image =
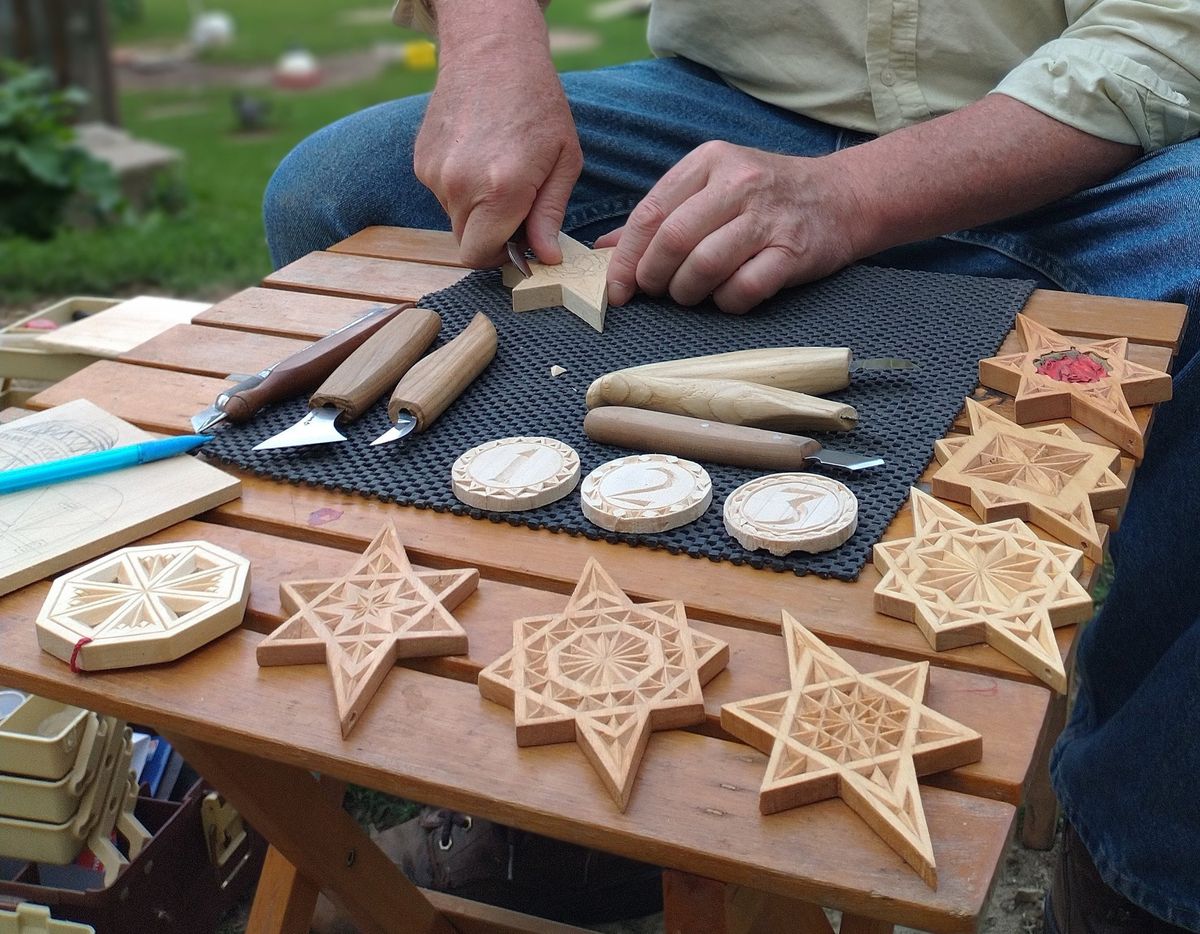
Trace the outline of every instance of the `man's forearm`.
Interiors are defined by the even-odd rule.
[[[481,45],[494,47],[497,58],[478,62],[484,69],[501,66],[513,57],[513,42],[531,41],[543,46],[549,56],[546,25],[541,6],[536,0],[437,0],[431,5],[436,14],[441,55],[455,55],[460,48],[478,49]]]
[[[1112,177],[1141,154],[1137,147],[1100,139],[1068,126],[1012,98],[995,93],[956,112],[890,134],[830,156],[855,193],[863,221],[862,240],[854,245],[859,256],[866,256],[894,246],[984,224],[1027,211]]]

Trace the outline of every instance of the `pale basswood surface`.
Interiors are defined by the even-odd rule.
[[[594,524],[611,531],[638,533],[660,532],[679,527],[700,518],[711,503],[713,490],[709,474],[697,463],[670,455],[653,453],[633,455],[606,462],[588,474],[581,485],[581,508],[585,517]]]
[[[757,478],[735,489],[723,504],[725,530],[746,549],[764,548],[774,555],[785,555],[795,551],[814,553],[826,551],[843,544],[854,533],[857,523],[857,500],[852,491],[836,480],[810,473],[779,473]]]
[[[976,732],[923,705],[929,673],[928,662],[905,664],[870,674],[859,673],[784,610],[782,620],[792,682],[790,690],[724,705],[721,724],[731,733],[770,756],[760,793],[761,812],[769,814],[839,796],[933,887],[937,886],[936,866],[916,776],[976,761],[982,756],[982,739]]]
[[[1065,424],[1023,428],[969,399],[966,403],[972,435],[935,441],[935,456],[942,466],[932,476],[932,491],[935,496],[971,505],[985,521],[1019,517],[1038,526],[1073,547],[1079,547],[1096,562],[1103,561],[1103,549],[1093,510],[1121,506],[1127,490],[1113,469],[1120,457],[1115,448],[1082,442]]]
[[[612,249],[592,250],[560,232],[559,240],[563,256],[561,264],[546,265],[534,260],[529,261],[531,275],[527,279],[509,263],[502,270],[503,283],[512,289],[513,310],[521,312],[562,306],[602,333],[607,307],[607,290],[606,275]]]
[[[1130,407],[1161,402],[1171,398],[1171,376],[1128,359],[1129,341],[1124,338],[1085,342],[1068,338],[1018,313],[1016,329],[1026,350],[1021,353],[1003,355],[980,361],[979,371],[981,384],[1014,395],[1016,419],[1020,424],[1069,417],[1085,425],[1139,459],[1144,453],[1144,434]],[[1084,356],[1107,374],[1087,382],[1062,381],[1038,371],[1043,362],[1058,356]]]
[[[175,544],[123,548],[57,579],[36,620],[41,648],[68,663],[73,659],[79,670],[98,670],[172,661],[241,625],[249,595],[249,559],[199,540]]]
[[[506,512],[537,508],[567,496],[579,482],[580,464],[578,455],[570,446],[553,438],[521,436],[490,441],[470,449],[457,459],[451,469],[451,478],[454,495],[468,505],[493,511]]]
[[[293,615],[258,645],[257,659],[260,666],[326,663],[332,675],[343,737],[349,734],[397,659],[466,653],[467,635],[428,583],[440,584],[459,601],[478,584],[478,572],[473,569],[444,573],[433,580],[413,569],[392,524],[384,527],[346,575],[327,581],[306,581],[281,592],[281,600],[295,608]]]
[[[1052,628],[1085,621],[1092,613],[1092,599],[1076,578],[1084,560],[1081,550],[1040,540],[1023,521],[1015,519],[987,525],[977,524],[915,488],[910,494],[915,533],[911,538],[879,543],[874,548],[875,566],[884,576],[875,590],[875,605],[881,612],[915,622],[935,649],[942,650],[985,641],[1063,694],[1067,689],[1067,675]]]
[[[622,811],[626,810],[650,732],[704,722],[702,687],[728,664],[728,644],[690,629],[681,601],[634,604],[593,558],[588,563],[565,609],[559,614],[517,620],[513,625],[514,647],[480,672],[478,683],[482,696],[514,709],[518,745],[527,746],[568,742],[576,740]]]

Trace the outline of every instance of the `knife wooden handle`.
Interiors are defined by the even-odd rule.
[[[222,408],[231,422],[245,422],[266,405],[311,389],[334,370],[368,339],[409,305],[391,305],[372,310],[357,321],[330,334],[280,362],[263,378],[253,377],[245,382],[246,389],[233,388]]]
[[[381,329],[348,357],[318,389],[309,400],[312,408],[333,405],[342,411],[347,419],[354,420],[411,368],[435,339],[440,329],[441,321],[437,314],[427,309],[415,307],[405,310]]]
[[[738,380],[665,378],[642,376],[627,370],[608,374],[591,383],[586,398],[589,409],[605,405],[619,405],[708,419],[730,424],[790,431],[801,429],[848,431],[857,426],[857,412],[852,406],[804,394]]]
[[[736,379],[787,390],[819,395],[845,388],[850,382],[851,349],[844,347],[783,347],[745,350],[655,363],[634,367],[622,372],[631,372],[641,376],[704,379]]]
[[[606,406],[590,410],[583,421],[586,434],[595,441],[636,450],[663,453],[715,463],[771,470],[791,471],[804,468],[807,459],[821,450],[821,443],[807,437],[755,428],[731,425],[703,419],[619,406]]]
[[[396,387],[389,401],[388,410],[389,418],[394,422],[401,410],[410,412],[417,419],[416,432],[425,431],[486,367],[495,356],[498,336],[493,325],[484,313],[477,313],[468,325],[457,336],[413,366]]]

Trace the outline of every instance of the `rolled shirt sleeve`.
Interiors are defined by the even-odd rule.
[[[434,4],[435,0],[396,0],[392,13],[392,20],[395,25],[416,30],[431,36],[437,36],[437,18]],[[540,6],[545,9],[550,0],[538,0]]]
[[[1004,77],[993,92],[1008,95],[1060,121],[1097,137],[1142,147],[1147,152],[1200,134],[1200,0],[1067,0],[1068,28],[1057,38],[1043,45]]]

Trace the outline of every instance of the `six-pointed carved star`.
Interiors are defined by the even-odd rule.
[[[634,604],[595,560],[590,558],[565,609],[559,614],[521,619],[514,623],[514,648],[483,669],[478,682],[482,696],[514,710],[518,745],[524,746],[577,741],[622,811],[626,809],[650,732],[701,723],[705,716],[701,688],[728,664],[728,646],[723,642],[690,629],[681,601]]]
[[[923,703],[929,676],[929,662],[909,663],[869,674],[859,673],[784,610],[782,620],[791,677],[791,689],[722,706],[722,728],[770,756],[760,792],[760,809],[764,815],[839,796],[933,888],[938,883],[933,849],[920,798],[917,777],[977,761],[982,756],[982,739],[976,732],[936,712]]]
[[[1067,426],[1060,424],[1042,427],[1021,427],[968,398],[966,406],[973,434],[935,441],[935,456],[942,466],[932,476],[932,491],[935,496],[971,505],[985,521],[1021,517],[1074,547],[1081,547],[1088,556],[1099,563],[1104,553],[1092,510],[1120,507],[1126,486],[1111,469],[1121,457],[1115,448],[1083,442]]]
[[[468,635],[449,612],[476,589],[478,570],[415,571],[391,523],[383,528],[347,574],[337,579],[301,581],[281,584],[281,603],[293,614],[257,646],[257,660],[260,666],[326,663],[333,678],[336,702],[343,736],[347,736],[398,659],[466,653]]]
[[[560,232],[559,241],[563,256],[561,264],[546,265],[534,260],[529,263],[531,274],[527,279],[510,263],[502,268],[502,282],[512,290],[513,310],[520,312],[562,306],[579,317],[596,330],[602,332],[607,308],[607,270],[613,248],[593,250]]]
[[[982,526],[915,488],[912,492],[914,537],[875,544],[874,563],[883,576],[875,591],[875,606],[880,612],[916,623],[932,646],[939,651],[984,641],[1061,693],[1067,692],[1067,677],[1053,627],[1082,622],[1092,614],[1092,599],[1075,577],[1082,564],[1082,551],[1042,540],[1022,521],[1014,519]]]
[[[981,384],[1015,396],[1015,419],[1022,424],[1070,416],[1139,459],[1144,454],[1144,435],[1130,407],[1167,401],[1171,396],[1171,375],[1128,360],[1128,339],[1122,338],[1087,343],[1071,340],[1023,315],[1017,315],[1017,331],[1026,351],[981,360],[979,370]],[[1055,357],[1059,363],[1077,361],[1086,365],[1062,380],[1050,375]]]

